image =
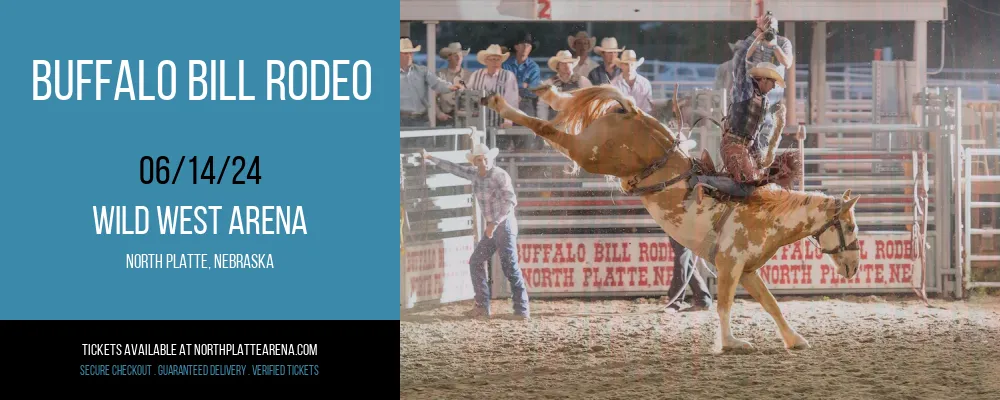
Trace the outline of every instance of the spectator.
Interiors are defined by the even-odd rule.
[[[573,58],[570,52],[566,50],[562,50],[548,60],[548,65],[551,70],[556,71],[556,75],[548,79],[541,84],[546,85],[552,85],[561,92],[567,92],[573,90],[592,86],[591,82],[585,77],[574,73],[574,69],[580,61],[579,57]],[[548,120],[553,119],[558,112],[551,110],[544,102],[538,102],[538,118]]]
[[[644,58],[636,59],[636,53],[632,50],[625,50],[622,54],[620,59],[614,61],[621,69],[621,73],[611,81],[611,85],[616,87],[624,94],[633,98],[637,107],[647,113],[652,113],[652,90],[650,81],[636,71],[644,62]]]
[[[625,48],[618,48],[618,43],[615,37],[607,37],[602,39],[601,46],[594,47],[594,52],[602,57],[603,61],[589,73],[588,78],[593,85],[601,85],[608,84],[616,77],[621,74],[621,70],[617,66],[616,61],[618,58],[618,53],[622,52]]]
[[[448,61],[448,68],[437,73],[438,77],[448,82],[455,84],[461,84],[468,81],[471,72],[464,69],[462,64],[465,57],[470,53],[471,49],[467,49],[463,50],[460,43],[454,42],[439,51],[439,56]],[[437,120],[443,122],[450,121],[455,110],[456,106],[456,99],[454,93],[443,93],[438,95],[438,101]]]
[[[507,60],[503,63],[503,68],[514,73],[517,80],[516,85],[519,91],[520,102],[511,104],[511,105],[518,104],[518,108],[530,116],[535,116],[537,100],[537,96],[528,89],[537,87],[540,83],[540,68],[534,61],[529,58],[530,53],[537,45],[537,41],[535,41],[530,33],[522,33],[517,36],[513,46],[515,53],[515,57]]]
[[[429,72],[426,67],[413,64],[413,53],[420,51],[421,46],[414,47],[410,39],[401,37],[400,42],[400,127],[422,127],[429,126],[429,120],[427,115],[429,98],[428,91],[433,90],[439,93],[448,93],[459,89],[461,85],[453,84],[449,86],[449,82],[440,79]]]
[[[590,51],[596,46],[596,37],[589,37],[586,31],[580,31],[574,36],[568,37],[569,46],[580,60],[573,69],[573,73],[582,77],[587,77],[592,70],[598,66],[596,62],[589,58]]]
[[[692,291],[693,297],[693,306],[683,311],[699,311],[708,310],[712,303],[712,298],[704,279],[700,274],[694,261],[694,254],[670,236],[669,240],[674,256],[674,264],[672,277],[667,293],[667,298],[672,299],[677,296],[676,300],[668,305],[667,309],[671,311],[681,311],[681,305],[686,295],[685,278],[691,275],[688,285]]]
[[[486,50],[482,50],[477,53],[477,61],[487,67],[471,73],[467,83],[467,88],[475,90],[482,90],[489,94],[500,94],[509,105],[519,104],[519,98],[516,75],[512,72],[502,68],[503,62],[509,58],[510,53],[502,52],[499,45],[494,44],[489,46]],[[511,127],[513,123],[509,120],[503,119],[494,111],[486,108],[487,116],[487,126]]]

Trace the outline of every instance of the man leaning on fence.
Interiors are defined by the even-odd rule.
[[[515,210],[517,199],[510,176],[507,172],[495,165],[495,158],[498,154],[498,149],[489,149],[485,144],[477,143],[466,157],[473,166],[463,166],[429,155],[425,149],[422,153],[423,161],[435,164],[445,171],[472,181],[473,193],[481,207],[486,224],[483,237],[476,246],[470,261],[470,270],[475,296],[475,307],[466,314],[475,317],[482,316],[491,317],[490,303],[491,295],[485,263],[495,252],[499,251],[502,269],[510,285],[513,296],[514,317],[522,319],[530,318],[529,300],[525,282],[518,264],[517,244],[516,239],[518,231]]]
[[[413,54],[420,51],[421,46],[414,47],[409,38],[400,38],[400,127],[426,127],[430,124],[428,114],[430,98],[427,91],[433,90],[439,93],[449,93],[459,89],[461,85],[445,81],[430,73],[426,67],[413,64]]]

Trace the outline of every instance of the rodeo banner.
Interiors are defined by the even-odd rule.
[[[393,358],[384,348],[400,309],[392,303],[396,262],[384,233],[393,231],[395,203],[387,192],[395,166],[383,155],[394,148],[395,57],[390,48],[396,39],[397,1],[298,1],[42,1],[0,3],[0,28],[7,39],[0,62],[0,169],[2,176],[0,231],[4,260],[0,273],[0,326],[5,342],[0,369],[8,388],[66,381],[59,391],[84,384],[232,384],[274,383],[342,387]]]

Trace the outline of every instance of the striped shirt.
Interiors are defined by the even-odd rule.
[[[517,199],[510,176],[506,171],[496,166],[489,167],[485,177],[480,176],[477,166],[461,166],[446,160],[436,158],[432,160],[443,170],[472,182],[473,192],[483,210],[483,215],[487,222],[498,224],[513,215],[513,211],[517,204]]]
[[[490,75],[487,68],[482,68],[472,73],[467,82],[467,89],[487,91],[487,95],[496,94],[500,94],[505,100],[509,106],[516,108],[518,107],[520,99],[518,94],[517,79],[513,72],[502,69],[498,69],[496,73]],[[487,108],[486,125],[493,127],[498,126],[502,123],[504,119],[491,109]]]

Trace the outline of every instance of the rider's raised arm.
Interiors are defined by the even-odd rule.
[[[748,69],[748,64],[746,60],[748,50],[753,42],[752,38],[749,42],[741,41],[738,45],[733,57],[733,86],[730,91],[731,105],[748,99],[753,95],[753,85]]]

